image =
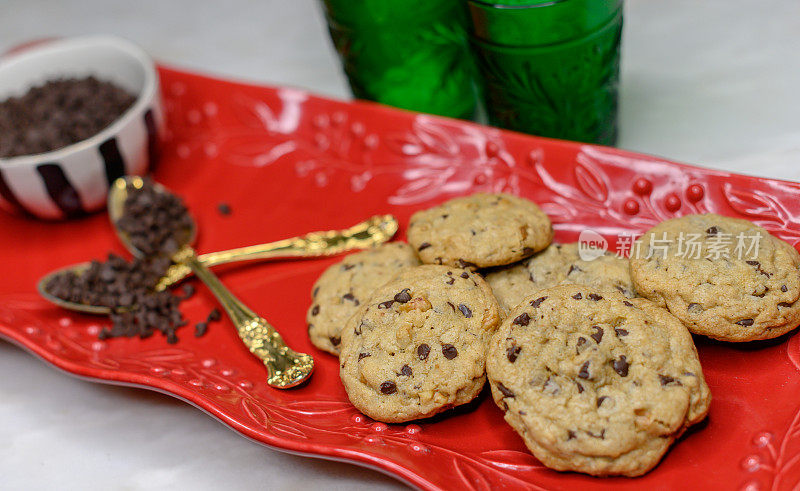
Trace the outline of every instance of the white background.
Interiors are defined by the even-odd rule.
[[[771,177],[800,180],[800,0],[627,0],[623,41],[620,147],[706,166]],[[391,478],[353,466],[286,455],[247,441],[194,408],[163,395],[140,390],[89,384],[61,374],[7,343],[0,341],[0,488],[107,489],[355,489],[399,487]],[[350,97],[315,0],[52,0],[1,0],[0,5],[0,51],[32,38],[97,33],[117,34],[139,43],[157,59],[178,66],[265,83],[293,85],[336,98]]]

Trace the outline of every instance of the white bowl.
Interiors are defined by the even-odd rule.
[[[43,219],[59,219],[79,216],[104,208],[110,183],[122,175],[140,175],[146,173],[157,157],[160,138],[163,132],[164,122],[158,78],[153,61],[141,48],[121,38],[105,36],[89,36],[46,42],[0,60],[0,100],[22,95],[31,87],[55,78],[95,76],[99,79],[112,82],[138,97],[135,103],[111,125],[90,138],[50,152],[0,159],[0,208],[27,213]]]

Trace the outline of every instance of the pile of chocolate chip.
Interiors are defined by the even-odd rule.
[[[8,98],[0,103],[0,158],[36,154],[55,150],[88,138],[100,132],[122,115],[135,101],[135,97],[115,84],[90,76],[83,78],[56,79],[30,89],[22,96]]]
[[[54,276],[44,288],[51,294],[63,300],[111,308],[111,328],[105,328],[99,333],[102,339],[114,337],[149,337],[155,332],[161,332],[170,344],[178,341],[176,330],[187,324],[179,309],[180,303],[194,294],[194,288],[188,284],[183,287],[182,296],[174,295],[169,290],[155,291],[154,287],[172,264],[171,255],[185,242],[191,219],[185,206],[179,198],[167,193],[156,193],[150,180],[145,180],[145,185],[140,189],[131,190],[125,202],[123,216],[117,223],[118,227],[130,236],[131,242],[147,255],[143,258],[136,258],[129,262],[111,253],[105,262],[92,261],[87,270],[78,275],[71,271]],[[206,333],[209,322],[220,320],[221,314],[215,307],[205,320],[195,325],[195,336],[199,337]]]

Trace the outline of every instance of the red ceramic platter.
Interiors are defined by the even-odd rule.
[[[226,267],[216,270],[235,294],[274,324],[292,347],[314,354],[318,367],[309,385],[286,392],[267,387],[264,367],[244,348],[228,320],[212,325],[207,335],[198,339],[185,327],[178,344],[169,346],[163,338],[98,340],[97,334],[105,319],[63,311],[36,297],[36,279],[57,267],[104,256],[108,250],[122,252],[104,213],[75,221],[50,223],[4,214],[0,215],[0,251],[4,263],[0,286],[0,335],[64,371],[93,381],[125,384],[161,391],[196,405],[246,437],[276,449],[375,467],[419,488],[480,489],[515,488],[562,489],[676,488],[681,487],[795,490],[800,486],[800,336],[795,332],[770,342],[730,345],[697,338],[701,361],[714,398],[707,421],[681,438],[656,469],[643,477],[604,479],[548,470],[530,455],[485,392],[475,405],[417,424],[388,425],[365,418],[349,404],[338,378],[338,361],[310,345],[304,321],[313,282],[322,271],[339,259],[301,260]],[[412,212],[475,191],[508,191],[537,201],[554,221],[558,241],[575,240],[580,231],[589,227],[607,237],[611,248],[662,220],[687,213],[712,212],[750,219],[795,245],[800,241],[800,188],[798,184],[711,171],[613,149],[530,137],[459,121],[406,112],[367,103],[346,103],[314,97],[298,89],[251,86],[162,68],[161,75],[169,121],[167,140],[154,177],[185,197],[200,226],[199,253],[271,241],[311,231],[346,227],[374,214],[394,213],[401,222],[400,238]],[[188,320],[198,322],[216,304],[210,294],[202,287],[183,307]],[[219,202],[229,203],[233,214],[224,217],[216,210]]]

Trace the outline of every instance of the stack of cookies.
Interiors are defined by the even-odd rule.
[[[630,260],[610,253],[580,254],[579,244],[551,244],[554,232],[548,218],[533,202],[506,194],[478,194],[453,200],[411,216],[407,243],[391,243],[349,256],[324,272],[315,285],[308,314],[309,334],[314,345],[340,357],[340,376],[351,402],[363,413],[379,421],[396,423],[425,418],[475,399],[488,378],[494,400],[533,454],[548,467],[597,475],[641,475],[654,467],[677,437],[707,414],[711,398],[690,332],[730,342],[777,337],[800,324],[800,253],[750,222],[714,215],[694,215],[663,222],[637,240]],[[745,235],[756,237],[760,246],[743,256],[735,239],[721,246],[719,238]],[[694,256],[680,255],[687,233],[695,237]]]

